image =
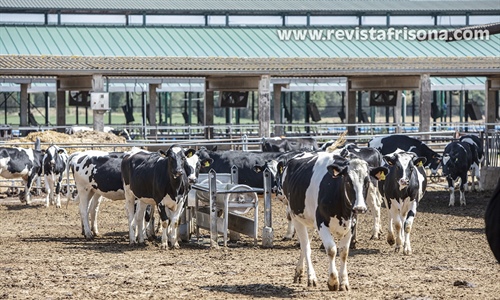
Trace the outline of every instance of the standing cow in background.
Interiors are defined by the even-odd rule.
[[[399,151],[383,157],[389,165],[389,173],[384,182],[379,182],[379,190],[382,195],[389,214],[389,221],[387,241],[391,246],[396,244],[395,251],[398,253],[403,245],[403,253],[409,256],[412,252],[410,242],[410,235],[414,219],[416,214],[418,203],[422,198],[426,190],[427,184],[427,179],[423,165],[426,159],[425,157],[417,157],[414,153]],[[396,230],[396,235],[393,231],[393,224]],[[404,238],[404,244],[402,243]]]
[[[454,192],[455,188],[455,182],[460,179],[460,205],[466,205],[465,195],[464,194],[467,184],[468,172],[471,167],[473,159],[473,155],[470,144],[466,142],[451,142],[446,147],[443,153],[443,163],[442,161],[443,174],[447,179],[450,196],[449,206],[454,206],[455,200]]]
[[[20,195],[20,199],[22,203],[31,204],[31,194],[30,194],[34,179],[38,176],[40,176],[42,171],[42,163],[43,153],[40,148],[40,141],[38,138],[35,143],[35,150],[16,147],[0,147],[0,176],[1,176],[7,179],[22,178],[25,183],[25,190]]]
[[[283,195],[288,199],[289,211],[298,236],[301,249],[300,257],[295,270],[294,282],[301,282],[304,270],[304,258],[307,265],[308,286],[317,286],[316,274],[312,264],[310,243],[307,228],[316,228],[324,245],[328,258],[328,278],[327,285],[330,290],[349,290],[347,267],[347,262],[353,217],[353,212],[365,213],[367,209],[365,201],[370,176],[382,179],[387,173],[387,167],[370,168],[367,162],[354,156],[349,159],[329,153],[316,153],[306,153],[291,158],[284,169],[279,168],[279,173],[282,178]],[[337,272],[334,260],[339,249],[340,265],[340,272]],[[334,237],[339,240],[337,247]]]
[[[469,143],[472,155],[471,174],[471,190],[476,189],[475,182],[475,178],[477,178],[478,184],[478,190],[481,191],[483,190],[480,178],[480,173],[481,165],[484,159],[484,153],[482,140],[478,137],[474,135],[467,135],[460,137],[459,141]]]
[[[66,150],[55,145],[52,145],[47,149],[43,158],[43,173],[45,176],[45,184],[47,196],[46,197],[46,207],[49,207],[50,203],[55,204],[57,208],[61,208],[60,196],[62,179],[65,172],[67,163],[68,157]]]
[[[437,153],[431,149],[423,142],[414,138],[404,135],[392,134],[394,135],[373,138],[369,143],[368,146],[379,150],[382,155],[387,155],[395,152],[399,149],[404,151],[411,152],[415,153],[417,156],[426,158],[426,162],[424,164],[425,167],[429,167],[432,175],[436,175],[440,165],[441,161],[441,156]]]

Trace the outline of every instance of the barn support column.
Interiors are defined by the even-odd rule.
[[[346,93],[347,97],[347,106],[346,104],[347,115],[346,122],[348,125],[347,127],[348,135],[356,135],[356,128],[353,124],[357,123],[356,122],[356,91],[351,89],[352,87],[352,81],[348,79],[347,84],[347,89]]]
[[[496,93],[500,88],[500,78],[488,78],[485,83],[485,107],[486,127],[488,131],[494,129],[496,118],[497,105],[496,104]]]
[[[104,130],[104,114],[107,110],[99,110],[93,109],[93,130],[103,132]],[[92,91],[95,92],[104,92],[104,87],[103,76],[101,75],[93,75],[92,82]]]
[[[282,93],[281,91],[283,87],[286,87],[286,85],[280,84],[274,84],[273,87],[273,104],[274,114],[273,112],[275,128],[274,129],[274,134],[275,136],[279,136],[283,135],[284,129],[282,126],[278,126],[276,125],[281,124],[283,123],[281,115],[282,105],[281,106],[282,100]]]
[[[208,139],[212,139],[213,137],[214,130],[213,126],[214,122],[214,92],[210,90],[211,91],[208,90],[209,84],[207,80],[205,82],[205,88],[204,99],[205,103],[204,108],[204,118],[205,134],[205,138]]]
[[[259,96],[259,102],[258,100],[259,108],[259,136],[262,137],[266,137],[266,138],[270,137],[270,75],[262,75],[260,79],[258,88]]]
[[[422,74],[420,78],[420,85],[419,89],[420,95],[420,119],[419,132],[429,132],[430,130],[431,108],[432,96],[430,74]],[[423,139],[428,139],[428,137],[423,137]]]
[[[24,83],[20,85],[20,115],[20,126],[28,126],[28,114],[29,96],[28,92],[29,84]]]
[[[56,129],[59,132],[63,132],[66,130],[63,128],[66,124],[66,91],[62,89],[61,88],[61,80],[57,80],[56,88],[57,92],[56,97],[56,125],[61,127]]]
[[[396,93],[396,105],[393,110],[394,114],[395,132],[399,134],[400,132],[401,134],[401,122],[402,102],[402,91],[397,90]]]
[[[148,110],[149,122],[150,126],[156,126],[156,109],[158,100],[157,88],[161,87],[160,86],[159,84],[149,84],[149,112]],[[149,132],[153,135],[156,136],[156,129],[153,129]]]

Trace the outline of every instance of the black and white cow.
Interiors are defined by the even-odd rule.
[[[9,179],[22,178],[25,183],[25,191],[20,196],[21,203],[31,204],[31,197],[30,193],[33,183],[37,176],[40,176],[42,171],[42,166],[43,152],[39,150],[28,149],[16,147],[0,147],[0,176]],[[35,145],[35,149],[40,149],[40,142],[37,138]]]
[[[178,247],[176,234],[180,215],[184,208],[190,187],[188,177],[185,170],[186,156],[182,148],[178,145],[173,145],[166,151],[161,150],[153,153],[147,153],[143,151],[132,151],[124,156],[121,166],[129,224],[129,240],[130,244],[136,243],[136,232],[137,234],[137,243],[144,243],[144,215],[147,205],[158,206],[162,223],[162,235],[161,248],[167,248],[168,244],[167,237],[167,233],[170,233],[168,239],[172,246]],[[138,200],[138,208],[136,212],[134,207],[136,197]],[[166,216],[167,212],[171,216]]]
[[[403,253],[408,256],[412,253],[410,241],[410,235],[417,209],[418,204],[424,195],[427,185],[427,180],[425,171],[423,167],[427,158],[417,156],[412,152],[399,151],[385,156],[384,157],[389,167],[389,173],[384,181],[379,183],[379,189],[387,207],[389,215],[389,221],[387,241],[391,246],[396,244],[395,251],[398,253],[403,245]],[[393,233],[393,224],[397,233]],[[403,239],[405,243],[402,245]]]
[[[477,178],[478,184],[478,190],[481,191],[483,190],[480,178],[480,173],[481,165],[484,159],[484,153],[482,140],[478,137],[474,135],[467,135],[460,137],[459,141],[468,143],[470,146],[472,154],[471,177],[471,189],[476,189],[475,182],[475,178]]]
[[[295,270],[294,282],[301,282],[304,270],[304,258],[307,264],[308,286],[317,286],[317,278],[311,260],[311,251],[307,228],[314,228],[318,231],[328,256],[328,269],[329,274],[327,283],[329,290],[349,290],[349,284],[347,270],[347,260],[351,235],[353,212],[365,212],[367,208],[365,202],[370,175],[381,178],[387,174],[387,167],[370,168],[367,162],[358,158],[348,159],[325,152],[316,154],[306,153],[294,157],[289,160],[282,174],[282,182],[283,192],[288,201],[290,214],[300,242],[301,254]],[[340,275],[335,266],[335,259],[338,248],[340,261]],[[332,234],[339,239],[337,246]]]
[[[426,158],[426,163],[423,165],[430,168],[432,175],[436,175],[440,165],[441,161],[441,156],[437,153],[431,149],[424,143],[414,138],[404,135],[400,135],[392,134],[394,135],[380,137],[376,137],[369,141],[368,146],[379,150],[382,155],[390,154],[395,152],[399,149],[404,151],[411,152],[415,153],[417,156]]]
[[[466,201],[464,192],[467,185],[468,172],[471,167],[473,160],[473,153],[470,144],[466,142],[451,142],[444,148],[442,166],[443,170],[443,174],[447,179],[450,196],[449,206],[454,206],[455,200],[454,192],[455,188],[455,182],[460,179],[460,205],[466,205]]]
[[[276,137],[272,138],[262,138],[262,152],[278,152],[301,151],[315,151],[319,149],[316,139],[312,138],[286,138]]]
[[[495,190],[492,195],[485,212],[485,231],[487,240],[494,255],[498,262],[500,263],[500,206],[500,179],[499,179]]]
[[[94,150],[89,150],[80,153],[76,153],[71,155],[68,160],[68,165],[73,174],[79,201],[79,207],[82,225],[83,234],[87,239],[91,239],[95,236],[99,235],[97,223],[97,219],[100,203],[103,197],[112,200],[123,200],[125,197],[121,173],[121,163],[125,153],[121,152],[110,152]]]
[[[66,150],[55,145],[51,145],[45,152],[43,159],[43,173],[45,177],[46,197],[46,207],[49,207],[50,203],[54,204],[57,208],[61,207],[60,197],[61,187],[61,183],[64,175],[66,171],[68,156]]]

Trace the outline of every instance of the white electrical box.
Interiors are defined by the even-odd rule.
[[[109,93],[91,93],[91,109],[94,110],[109,110]]]

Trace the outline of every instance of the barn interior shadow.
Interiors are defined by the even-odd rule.
[[[277,286],[269,284],[245,284],[243,285],[215,285],[203,286],[200,288],[209,291],[224,292],[235,296],[238,295],[251,296],[255,298],[267,298],[271,297],[282,298],[293,298],[295,291],[289,287],[283,286]]]

